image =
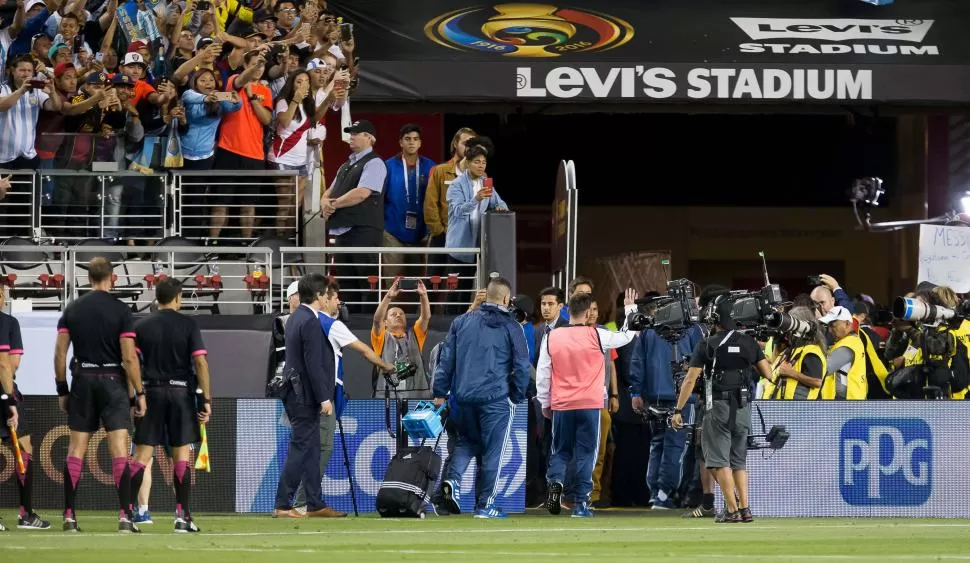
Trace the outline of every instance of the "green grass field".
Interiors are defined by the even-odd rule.
[[[118,535],[113,514],[80,512],[81,534],[63,534],[58,517],[51,531],[10,531],[0,536],[0,561],[35,563],[47,562],[80,563],[200,561],[207,563],[273,561],[369,562],[374,561],[468,561],[509,562],[542,560],[619,562],[652,560],[768,562],[793,561],[927,561],[970,560],[970,520],[837,519],[762,519],[747,525],[714,525],[711,521],[683,520],[678,513],[665,514],[600,511],[594,518],[582,520],[541,514],[514,515],[507,520],[482,521],[466,516],[405,520],[385,520],[371,517],[340,520],[275,520],[266,516],[196,515],[203,534],[173,534],[170,519],[157,512],[155,525],[144,525],[142,535]],[[3,512],[8,526],[13,515]]]

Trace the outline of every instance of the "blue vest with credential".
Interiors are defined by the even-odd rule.
[[[342,352],[334,341],[331,342],[337,352],[336,379],[334,403],[334,412],[338,418],[342,415],[342,411],[346,405],[346,398],[344,392],[343,378],[344,376],[342,356]],[[318,314],[322,330],[329,340],[330,338],[330,331],[333,325],[337,320],[322,312]]]

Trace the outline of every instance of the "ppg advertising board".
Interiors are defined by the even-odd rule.
[[[323,495],[328,505],[342,511],[352,511],[353,507],[343,448],[345,444],[360,512],[375,512],[377,493],[395,448],[395,442],[386,427],[384,402],[379,400],[358,400],[349,402],[342,415],[343,444],[339,430],[334,439],[333,452],[322,482]],[[274,508],[277,486],[287,451],[290,433],[281,402],[273,400],[238,400],[237,405],[237,433],[236,512],[269,512]],[[510,447],[506,448],[496,487],[496,503],[507,512],[524,512],[525,498],[527,418],[526,409],[518,409],[513,421]],[[473,461],[461,480],[461,505],[464,512],[473,511],[475,466]],[[436,450],[443,460],[447,458],[447,436],[443,434]],[[392,424],[397,418],[392,403],[390,417]],[[428,440],[425,445],[433,445],[433,440]]]
[[[851,401],[833,402],[757,401],[768,425],[784,424],[791,435],[787,445],[780,451],[749,452],[750,502],[757,515],[779,517],[870,517],[970,517],[970,506],[966,502],[966,453],[970,447],[970,434],[966,431],[970,402],[885,401]],[[752,417],[757,428],[757,414]]]

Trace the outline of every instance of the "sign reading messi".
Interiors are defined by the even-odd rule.
[[[433,19],[426,24],[424,29],[426,36],[437,44],[454,49],[495,53],[509,57],[536,58],[556,57],[573,53],[589,53],[609,50],[624,45],[634,37],[634,29],[628,22],[609,15],[591,11],[538,3],[509,3],[487,7],[465,8],[448,13]]]

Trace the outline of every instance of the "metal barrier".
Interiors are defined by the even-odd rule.
[[[113,293],[139,311],[148,309],[154,300],[154,286],[163,279],[172,278],[182,281],[182,310],[207,310],[214,314],[220,314],[225,306],[236,306],[244,315],[271,311],[273,298],[264,280],[264,274],[250,264],[265,264],[267,270],[272,268],[272,250],[264,247],[254,247],[242,249],[217,249],[198,246],[156,246],[151,249],[151,261],[125,260],[120,256],[125,247],[86,244],[69,248],[67,255],[67,267],[70,277],[70,299],[75,299],[91,290],[86,265],[93,257],[102,256],[111,260],[115,268]],[[245,254],[248,260],[219,260],[223,256],[234,256]]]
[[[76,241],[85,239],[140,240],[156,240],[168,234],[165,220],[169,210],[166,179],[167,175],[163,172],[146,174],[138,171],[93,172],[82,170],[49,169],[40,171],[41,185],[52,180],[55,197],[52,202],[44,201],[37,211],[36,227],[41,236],[57,240]]]
[[[241,225],[245,219],[261,219],[270,221],[270,226],[262,226],[258,230],[262,232],[268,230],[293,241],[298,241],[302,220],[297,203],[301,195],[296,171],[269,170],[257,171],[225,170],[195,170],[173,169],[171,172],[176,205],[174,232],[180,236],[203,239],[216,238],[227,241],[254,241],[256,236],[226,236],[225,232],[233,221]],[[254,216],[247,216],[243,214],[247,207],[253,207]],[[219,234],[215,233],[217,219],[222,221]],[[213,213],[220,208],[222,214]]]
[[[0,201],[0,236],[32,238],[34,234],[33,228],[35,223],[34,210],[36,206],[35,186],[36,180],[36,173],[32,170],[9,170],[0,172],[0,176],[9,176],[11,186]]]
[[[485,284],[484,272],[481,266],[481,248],[368,247],[352,248],[285,247],[280,249],[279,274],[272,275],[281,282],[274,286],[274,293],[279,296],[280,310],[287,310],[286,286],[306,273],[316,271],[332,277],[340,284],[341,301],[351,306],[377,306],[395,278],[401,276],[424,281],[432,303],[450,303],[458,309],[466,308],[473,301],[475,292]],[[467,264],[456,264],[447,260],[449,254],[466,254],[474,256],[474,261]],[[424,256],[428,258],[417,263],[409,261],[408,256]],[[408,303],[413,301],[402,300],[395,303]]]
[[[67,246],[29,244],[29,238],[11,238],[0,242],[0,286],[8,286],[10,299],[31,299],[34,309],[60,310],[67,303],[69,282],[66,264],[67,254]]]

